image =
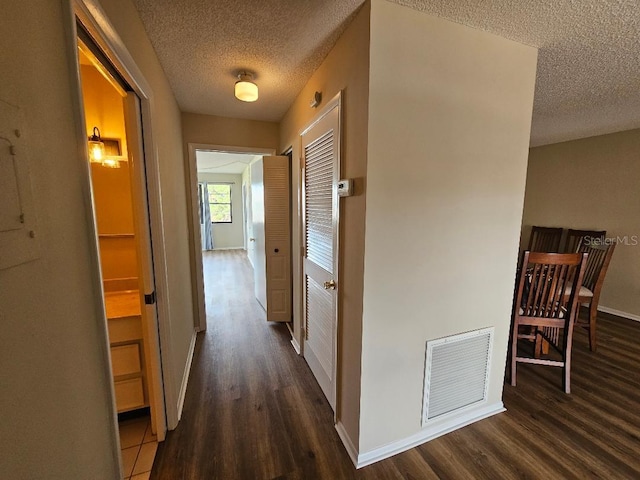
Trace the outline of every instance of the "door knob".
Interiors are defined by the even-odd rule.
[[[329,290],[335,290],[336,288],[336,284],[334,280],[329,280],[331,281],[325,281],[324,284],[324,289]]]
[[[249,241],[254,242],[255,242],[255,238],[249,238]]]

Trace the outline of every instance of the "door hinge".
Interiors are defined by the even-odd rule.
[[[152,293],[144,295],[144,301],[146,305],[151,305],[155,304],[157,299],[156,297],[156,293],[155,289]]]

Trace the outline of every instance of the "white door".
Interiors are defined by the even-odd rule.
[[[134,214],[135,233],[138,258],[139,275],[142,280],[143,289],[140,293],[142,309],[143,341],[148,376],[146,380],[150,396],[151,424],[153,432],[157,434],[160,441],[164,440],[166,432],[166,422],[163,385],[161,375],[160,352],[157,321],[156,299],[149,219],[142,133],[140,100],[134,93],[128,92],[124,101],[126,136],[130,167]]]
[[[304,356],[334,411],[336,398],[336,356],[337,314],[337,282],[338,208],[337,185],[340,170],[339,161],[339,99],[333,106],[327,105],[329,110],[316,121],[302,134],[303,170],[303,227],[304,239],[303,259],[304,349]]]
[[[291,217],[290,160],[288,156],[264,156],[263,161],[264,219],[266,270],[266,308],[268,321],[290,322],[292,307],[291,303],[292,293],[291,270]]]
[[[251,164],[251,202],[252,224],[252,236],[250,239],[250,252],[253,258],[255,296],[266,312],[267,306],[266,269],[265,240],[265,221],[264,198],[263,163],[263,158]]]

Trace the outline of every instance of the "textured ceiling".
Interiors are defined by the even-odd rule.
[[[255,159],[260,158],[252,154],[245,154],[227,153],[211,151],[197,150],[196,154],[197,172],[203,173],[238,174],[242,174],[249,164]]]
[[[258,120],[279,121],[309,78],[331,49],[363,0],[133,0],[137,8],[182,111]],[[254,81],[259,87],[259,100],[254,103],[245,103],[234,98],[233,93],[237,72],[245,69],[255,74]]]
[[[136,5],[183,111],[278,122],[312,73],[326,55],[364,0],[134,0]],[[540,48],[539,55],[531,143],[538,145],[640,127],[640,4],[635,0],[392,0],[396,3]],[[252,104],[237,101],[232,94],[235,74],[240,68],[256,72],[256,82],[260,88],[260,99]]]

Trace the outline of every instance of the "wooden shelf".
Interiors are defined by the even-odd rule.
[[[105,306],[108,319],[112,319],[136,316],[141,316],[141,308],[139,292],[138,290],[130,290],[132,291],[116,292],[109,292],[105,294]]]

